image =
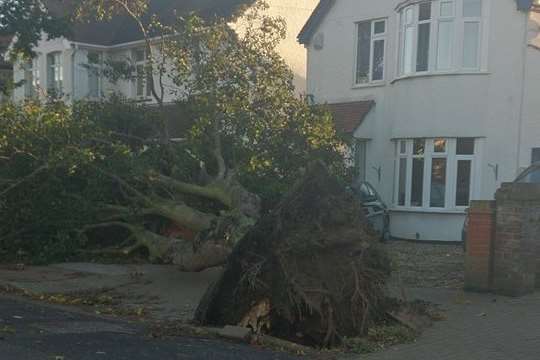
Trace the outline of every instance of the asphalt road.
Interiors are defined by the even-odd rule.
[[[0,295],[0,360],[7,360],[120,360],[124,359],[135,360],[151,359],[156,360],[196,359],[205,360],[293,360],[298,358],[284,354],[268,351],[245,345],[212,340],[188,338],[186,337],[170,339],[151,339],[145,336],[144,328],[140,325],[121,321],[113,321],[65,309]]]

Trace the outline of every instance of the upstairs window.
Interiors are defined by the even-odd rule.
[[[63,69],[62,52],[55,52],[47,55],[47,88],[50,95],[61,95],[63,90]]]
[[[98,98],[101,96],[102,86],[101,70],[102,68],[102,53],[94,51],[89,51],[87,55],[87,61],[88,65],[87,69],[88,79],[88,96],[92,98]]]
[[[135,93],[136,97],[141,98],[149,97],[152,95],[151,90],[150,82],[152,78],[148,72],[147,74],[147,55],[145,49],[135,49],[132,53],[132,58],[135,65],[136,74],[135,75]]]
[[[357,23],[357,42],[356,61],[355,84],[359,85],[383,81],[384,77],[385,52],[386,44],[387,25],[385,19],[380,19],[361,22]]]
[[[432,0],[417,2],[399,9],[399,75],[402,76],[432,72],[459,71],[480,71],[483,0]]]

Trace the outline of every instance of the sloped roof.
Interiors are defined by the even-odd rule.
[[[335,3],[336,0],[320,0],[319,4],[316,7],[299,34],[297,38],[299,43],[304,45],[310,42],[312,37],[323,20]]]
[[[369,100],[371,101],[361,101],[327,104],[333,116],[336,128],[339,131],[346,134],[353,134],[363,122],[367,115],[375,105],[375,101]]]
[[[248,5],[254,2],[254,0],[150,0],[146,21],[153,15],[157,15],[161,22],[167,24],[171,24],[177,16],[185,15],[193,12],[208,20],[217,17],[230,18],[234,16],[242,5]],[[83,23],[77,22],[73,24],[68,38],[73,41],[106,46],[116,45],[136,41],[142,39],[142,35],[135,21],[126,15],[114,16],[111,21],[95,22]],[[66,16],[72,13],[79,0],[46,0],[47,6],[50,11],[57,16]]]
[[[337,1],[335,0],[321,0],[317,6],[297,37],[299,43],[305,45],[309,43],[323,20],[328,13]],[[540,5],[535,4],[535,0],[515,0],[517,5],[517,9],[521,11],[540,11]]]

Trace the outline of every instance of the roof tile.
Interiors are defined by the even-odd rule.
[[[355,132],[357,128],[361,125],[367,115],[371,110],[375,104],[375,101],[369,100],[371,101],[362,101],[339,103],[327,104],[334,118],[335,125],[337,130],[347,134],[351,134]]]

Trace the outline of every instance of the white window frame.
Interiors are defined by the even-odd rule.
[[[421,138],[399,139],[395,139],[396,155],[394,197],[394,208],[399,210],[430,211],[463,211],[469,206],[460,206],[456,205],[458,165],[458,161],[463,160],[471,161],[471,168],[469,188],[469,202],[474,198],[475,182],[477,178],[476,171],[476,165],[479,155],[479,141],[476,137],[474,140],[474,154],[470,155],[456,155],[458,138],[450,138],[438,137],[436,138]],[[431,207],[431,183],[433,159],[438,159],[440,158],[446,159],[445,203],[443,207]],[[413,159],[422,157],[424,161],[422,200],[422,206],[411,206]],[[406,167],[405,186],[405,204],[400,206],[399,201],[400,179],[400,165],[401,159],[407,159]],[[423,155],[413,155],[414,140],[425,140],[425,150]],[[434,152],[434,141],[438,139],[442,139],[446,140],[446,145],[445,152]],[[405,153],[400,151],[402,142],[405,142]]]
[[[374,19],[370,19],[356,22],[355,27],[354,65],[353,74],[353,87],[359,87],[376,84],[381,84],[385,82],[386,74],[387,45],[388,23],[387,18],[378,18]],[[368,82],[358,82],[357,72],[358,66],[358,54],[359,50],[358,48],[359,24],[365,23],[370,22],[371,31],[370,40],[370,56],[368,76]],[[373,69],[374,55],[374,45],[376,41],[384,41],[383,50],[383,74],[381,79],[373,80],[373,75],[374,67]],[[375,34],[375,23],[384,22],[385,29],[384,33]]]
[[[135,67],[135,74],[133,92],[133,96],[138,99],[143,100],[149,99],[151,97],[150,88],[148,81],[148,76],[146,75],[147,67],[148,54],[146,48],[136,48],[131,51],[131,55],[132,61]],[[136,55],[140,50],[143,54],[143,60],[137,60]],[[143,76],[139,78],[138,69],[141,65],[143,68]],[[138,94],[139,86],[139,81],[142,81],[142,94]]]
[[[487,26],[488,0],[481,0],[482,11],[480,16],[470,17],[465,17],[463,13],[463,0],[453,0],[453,16],[441,16],[441,4],[450,0],[423,0],[421,1],[410,1],[404,2],[402,6],[397,9],[398,39],[398,43],[399,47],[397,53],[398,59],[396,73],[398,78],[421,75],[452,73],[470,73],[481,72],[483,68],[484,48],[485,37],[484,30]],[[466,23],[479,23],[479,28],[477,54],[477,66],[473,67],[465,67],[463,50],[464,44],[464,28]],[[451,22],[454,24],[451,48],[451,67],[442,69],[439,68],[438,50],[439,32],[440,24],[445,22]],[[416,71],[417,67],[418,45],[418,34],[419,24],[431,21],[429,58],[428,71]],[[405,71],[405,61],[404,57],[405,45],[405,29],[410,26],[414,27],[411,72]],[[431,2],[432,6],[431,13],[431,19],[428,21],[419,21],[419,4]],[[408,26],[405,20],[405,14],[408,8],[413,10],[413,24]]]

